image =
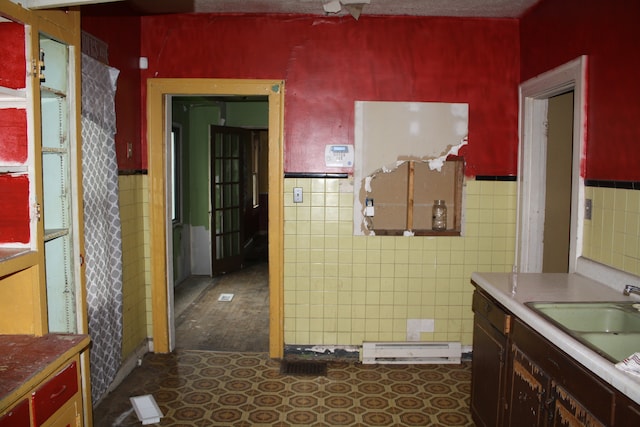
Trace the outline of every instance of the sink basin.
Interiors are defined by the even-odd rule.
[[[532,302],[525,304],[559,328],[612,362],[616,363],[636,352],[640,352],[640,304],[632,301],[626,302]]]
[[[560,324],[565,328],[577,332],[640,332],[640,311],[633,307],[638,303],[630,302],[593,302],[579,303],[569,302],[557,303],[536,302],[527,304],[554,322]]]
[[[640,334],[636,333],[584,333],[580,335],[582,339],[588,343],[590,347],[611,361],[618,362],[636,352],[640,351]]]

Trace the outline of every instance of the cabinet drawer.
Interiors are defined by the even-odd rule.
[[[51,379],[41,386],[31,395],[34,420],[34,425],[37,427],[41,425],[70,399],[78,392],[77,362],[73,361]]]
[[[5,415],[0,416],[0,427],[29,427],[30,425],[28,400],[24,399],[23,401],[19,403],[4,414]]]
[[[475,313],[487,319],[491,324],[494,327],[502,334],[508,334],[510,331],[510,326],[511,316],[495,302],[482,293],[476,290],[473,295],[472,308]]]

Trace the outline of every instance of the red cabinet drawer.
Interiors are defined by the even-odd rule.
[[[72,397],[78,392],[77,365],[74,361],[39,388],[32,394],[32,407],[35,427],[39,426],[43,423],[60,408]]]
[[[30,209],[29,194],[30,188],[29,177],[22,175],[0,174],[0,200],[2,200],[2,219],[0,222],[0,243],[29,243],[30,239]]]
[[[28,400],[25,399],[10,410],[2,416],[0,418],[0,427],[29,427],[30,425]]]

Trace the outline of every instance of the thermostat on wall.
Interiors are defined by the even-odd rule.
[[[325,150],[325,165],[328,167],[352,167],[354,159],[354,152],[353,145],[337,145],[334,144],[330,145],[326,145]]]

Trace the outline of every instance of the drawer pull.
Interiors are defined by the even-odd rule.
[[[50,395],[50,399],[53,400],[55,399],[61,395],[67,390],[67,386],[63,384],[59,391]]]

